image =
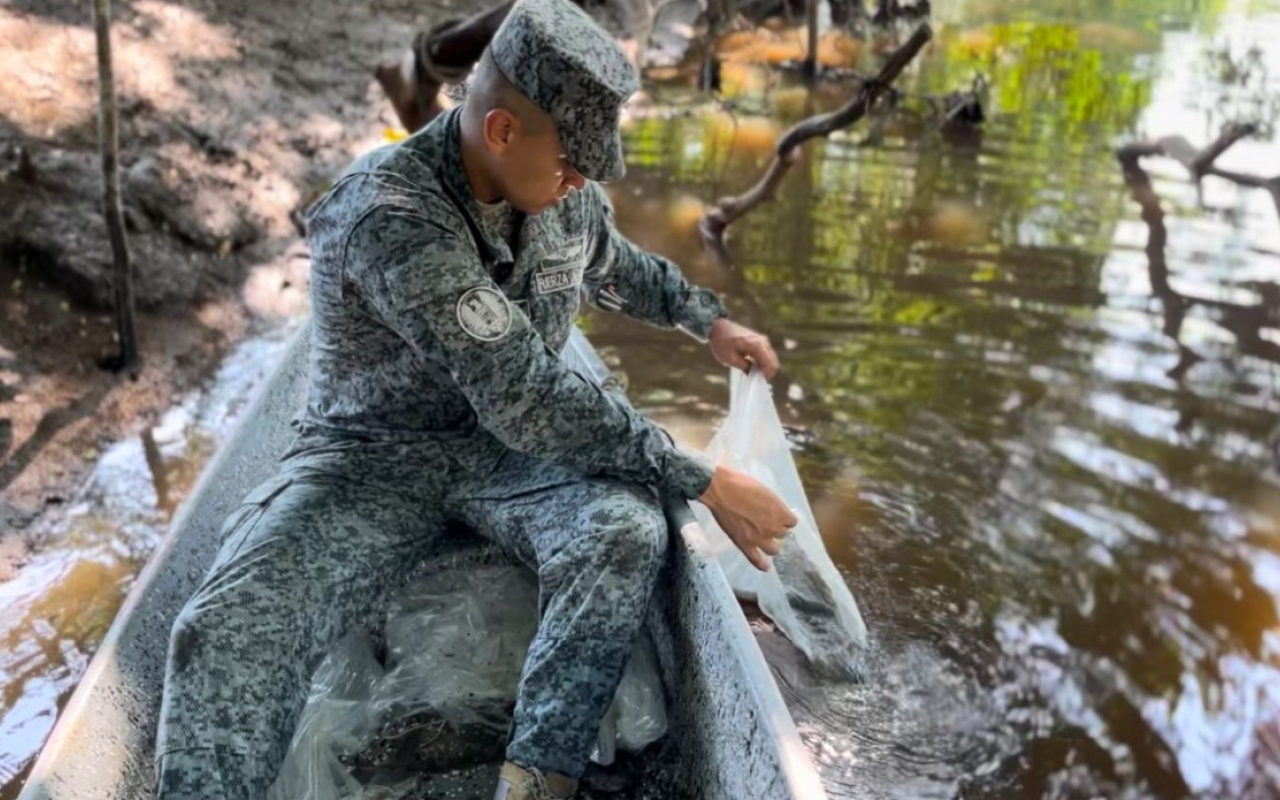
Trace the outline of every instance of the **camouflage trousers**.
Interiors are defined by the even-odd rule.
[[[430,448],[397,445],[312,444],[287,455],[278,474],[255,489],[226,522],[224,544],[200,588],[181,611],[172,632],[156,751],[159,799],[261,800],[276,777],[315,668],[330,646],[352,623],[365,619],[442,538],[447,524],[457,520],[509,550],[539,573],[541,617],[520,681],[508,759],[526,767],[578,777],[583,772],[638,632],[668,545],[667,525],[656,496],[650,490],[581,474],[516,453],[508,454],[492,475],[479,479]]]

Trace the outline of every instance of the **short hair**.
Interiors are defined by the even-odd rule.
[[[508,111],[520,121],[521,125],[531,133],[537,134],[554,127],[554,120],[521,92],[499,69],[492,56],[490,50],[486,48],[461,90],[459,100],[464,103],[467,111],[477,114],[477,118],[481,118],[493,110],[500,108]]]

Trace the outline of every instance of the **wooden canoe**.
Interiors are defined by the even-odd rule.
[[[49,738],[18,800],[146,800],[153,796],[153,746],[169,632],[175,616],[198,585],[218,550],[222,522],[249,490],[270,474],[293,433],[289,424],[305,393],[308,328],[303,325],[233,432],[212,459],[173,522],[170,533],[145,567]],[[720,570],[708,560],[705,539],[687,503],[666,509],[676,545],[663,591],[657,593],[648,624],[669,696],[668,733],[641,775],[638,796],[708,800],[825,800],[826,794],[738,602]],[[488,798],[496,782],[497,764],[432,779],[442,796]],[[564,357],[576,368],[599,379],[609,373],[585,338],[576,330]]]

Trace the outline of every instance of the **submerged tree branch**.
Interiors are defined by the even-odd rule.
[[[757,184],[740,196],[723,198],[701,218],[699,227],[705,244],[720,261],[728,262],[727,253],[723,239],[725,230],[734,221],[758,205],[772,198],[783,177],[799,157],[800,147],[805,141],[848,127],[865,116],[880,96],[891,89],[890,85],[932,37],[932,30],[927,23],[918,27],[907,42],[895,51],[876,76],[863,82],[857,95],[837,111],[806,118],[791,128],[778,140],[773,161]]]
[[[1181,341],[1182,326],[1189,310],[1194,306],[1205,308],[1218,325],[1235,336],[1239,352],[1274,363],[1280,363],[1280,347],[1262,335],[1262,329],[1276,327],[1280,310],[1280,285],[1273,283],[1259,284],[1260,304],[1249,305],[1180,293],[1172,287],[1165,251],[1168,235],[1164,213],[1150,179],[1139,163],[1141,157],[1167,153],[1157,145],[1139,144],[1121,148],[1115,153],[1122,166],[1125,183],[1141,210],[1141,218],[1147,226],[1149,234],[1145,250],[1148,258],[1148,275],[1152,293],[1161,303],[1164,323],[1163,332],[1178,348],[1179,360],[1166,374],[1179,383],[1191,368],[1204,358]],[[1232,143],[1240,138],[1237,132],[1225,131],[1217,141],[1201,151],[1191,151],[1195,157],[1183,163],[1201,163],[1207,171],[1214,160]]]
[[[1263,189],[1269,192],[1280,217],[1280,175],[1270,178],[1266,178],[1222,169],[1215,166],[1216,160],[1228,149],[1238,141],[1254,133],[1256,129],[1252,124],[1227,124],[1216,140],[1199,151],[1182,136],[1163,137],[1155,141],[1129,144],[1116,150],[1116,156],[1123,163],[1133,162],[1136,167],[1136,160],[1143,157],[1164,155],[1178,161],[1186,168],[1196,182],[1208,175],[1219,177],[1245,187]]]

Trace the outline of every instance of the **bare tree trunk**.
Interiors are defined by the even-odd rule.
[[[808,32],[807,51],[802,70],[802,74],[804,78],[811,81],[817,76],[818,29],[819,5],[820,0],[807,0],[806,15],[806,21]]]
[[[118,146],[118,118],[113,79],[110,37],[110,0],[93,0],[93,12],[96,36],[100,89],[99,128],[104,184],[104,213],[111,243],[114,265],[114,289],[118,335],[120,348],[118,363],[113,366],[123,370],[135,366],[138,360],[134,318],[133,288],[129,254],[124,228],[120,197]]]

